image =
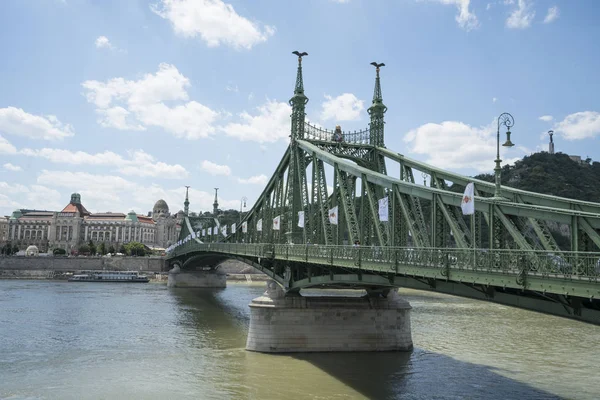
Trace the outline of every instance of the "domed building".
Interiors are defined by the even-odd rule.
[[[151,216],[140,215],[133,211],[126,214],[113,212],[91,213],[82,205],[80,193],[72,193],[70,202],[60,211],[54,211],[21,209],[14,211],[9,218],[0,218],[0,247],[9,242],[22,250],[34,245],[40,252],[46,252],[53,248],[60,248],[65,250],[69,253],[74,252],[84,243],[91,241],[95,243],[105,243],[106,247],[113,246],[117,249],[120,245],[133,241],[141,242],[149,247],[166,248],[177,240],[180,229],[176,216],[171,216],[166,202],[161,199],[155,203]]]
[[[160,218],[165,218],[169,216],[169,208],[165,200],[161,199],[155,203],[152,213],[152,218],[156,221]]]
[[[156,234],[156,244],[162,248],[166,248],[175,242],[179,236],[180,226],[176,216],[172,216],[169,211],[169,207],[165,200],[161,199],[155,203],[152,212],[152,218],[155,222],[157,227]]]
[[[36,245],[31,245],[27,247],[26,252],[25,251],[26,256],[37,256],[39,255],[39,251]]]

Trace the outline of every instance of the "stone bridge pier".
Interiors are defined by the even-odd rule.
[[[411,332],[410,315],[411,305],[400,297],[395,289],[390,291],[387,297],[366,295],[362,297],[305,296],[287,293],[274,281],[268,281],[266,293],[250,302],[250,323],[246,346],[247,350],[270,353],[299,352],[358,351],[409,351],[413,348]]]

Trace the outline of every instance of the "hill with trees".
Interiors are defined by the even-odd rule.
[[[502,168],[502,185],[508,186],[528,191],[587,201],[600,202],[600,162],[594,162],[589,158],[579,162],[572,159],[567,155],[563,153],[550,154],[545,151],[527,156],[511,165],[507,165]],[[474,178],[494,183],[494,174],[480,174]]]

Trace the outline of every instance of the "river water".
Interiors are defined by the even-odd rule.
[[[162,284],[105,284],[0,280],[0,399],[414,399],[599,399],[600,328],[579,322],[473,300],[419,291],[401,289],[400,294],[411,302],[414,351],[407,353],[343,353],[272,355],[244,351],[249,319],[249,302],[264,291],[264,284],[229,283],[227,289],[215,290],[168,289]]]

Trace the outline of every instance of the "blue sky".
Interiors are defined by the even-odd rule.
[[[89,210],[146,213],[159,198],[164,198],[174,212],[183,207],[184,185],[190,185],[191,211],[210,210],[216,186],[222,208],[240,208],[240,197],[247,196],[249,206],[257,199],[288,145],[290,107],[286,105],[293,92],[297,62],[292,50],[309,52],[303,63],[308,120],[328,128],[359,129],[367,126],[375,73],[370,61],[386,62],[381,74],[386,116],[386,146],[403,154],[467,175],[493,171],[495,151],[496,116],[509,111],[515,118],[512,141],[518,144],[501,156],[507,162],[547,148],[547,130],[554,129],[556,150],[600,161],[600,106],[596,96],[600,91],[600,53],[596,50],[600,35],[600,5],[594,0],[336,0],[283,1],[279,0],[3,0],[0,9],[0,215],[9,215],[15,208],[60,209],[69,201],[70,193],[78,191]]]

